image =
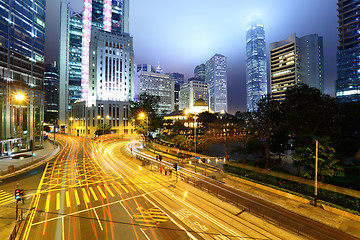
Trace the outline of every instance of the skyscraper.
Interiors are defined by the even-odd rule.
[[[150,95],[157,96],[160,98],[158,112],[161,113],[171,113],[174,109],[174,83],[167,74],[156,73],[149,71],[138,71],[135,75],[134,85],[135,87],[134,89],[135,101],[139,95],[143,93],[146,93]]]
[[[44,116],[45,122],[52,123],[58,118],[58,114],[59,92],[59,78],[58,69],[56,65],[56,61],[52,64],[45,64],[44,75],[44,84],[45,102],[44,106],[45,110]]]
[[[184,84],[184,75],[179,73],[167,73],[167,74],[169,77],[174,83],[174,109],[175,111],[179,110],[179,94],[181,85]]]
[[[204,81],[205,81],[205,64],[201,64],[197,66],[196,66],[194,70],[194,78],[200,79]]]
[[[247,111],[252,111],[256,110],[256,103],[262,96],[267,94],[267,70],[266,55],[265,32],[264,27],[262,23],[258,20],[253,20],[247,30],[246,43],[246,69],[247,91]]]
[[[210,109],[215,112],[228,111],[227,100],[227,68],[226,57],[220,54],[216,54],[206,62],[205,80],[208,84],[210,100]]]
[[[200,98],[202,98],[208,105],[209,101],[209,97],[208,84],[203,81],[199,81],[194,78],[194,79],[183,84],[182,84],[179,95],[179,110],[187,109],[191,110],[194,106],[194,103]]]
[[[337,54],[337,77],[335,90],[337,99],[342,102],[360,101],[360,57],[359,59],[360,51],[360,33],[359,29],[360,25],[359,16],[359,10],[360,0],[338,0],[338,8],[339,28],[338,26],[339,44]]]
[[[0,90],[0,137],[2,140],[0,143],[0,154],[8,154],[19,151],[42,145],[42,129],[44,97],[43,91],[44,61],[45,23],[45,0],[31,0],[18,2],[13,0],[1,0],[0,5]],[[15,97],[22,96],[23,100]]]
[[[293,34],[284,40],[279,42],[270,43],[270,54],[271,62],[270,66],[271,82],[271,95],[274,100],[283,101],[285,98],[285,93],[288,88],[300,83],[305,83],[311,87],[315,87],[323,92],[324,88],[323,59],[323,38],[315,34],[307,35],[298,39],[295,34]]]
[[[100,0],[84,0],[84,10],[82,14],[74,12],[66,0],[61,0],[61,7],[60,45],[59,73],[60,83],[60,98],[59,121],[61,130],[65,132],[65,126],[69,119],[68,112],[74,102],[82,100],[88,102],[89,98],[93,93],[93,86],[90,87],[94,79],[92,79],[93,73],[90,64],[94,52],[90,52],[91,29],[97,29],[106,32],[119,35],[122,37],[127,37],[131,38],[129,34],[129,0],[118,1]],[[133,75],[132,77],[133,67],[129,61],[126,65],[131,67],[127,73],[129,78],[127,80],[130,86],[127,86],[128,96],[132,96],[130,90],[133,83]],[[132,59],[129,52],[129,60]]]

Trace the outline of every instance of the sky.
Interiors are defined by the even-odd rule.
[[[317,33],[324,38],[324,65],[325,93],[334,97],[336,73],[336,52],[338,44],[337,27],[337,0],[222,0],[130,0],[130,33],[134,39],[135,64],[146,63],[156,66],[158,62],[165,72],[176,72],[183,73],[187,79],[193,76],[193,71],[196,66],[205,62],[217,53],[227,56],[228,90],[228,112],[234,114],[237,110],[246,111],[246,82],[245,63],[246,31],[248,24],[253,16],[260,16],[264,22],[267,51],[269,56],[269,43],[280,41],[295,33],[298,37]],[[46,0],[46,33],[45,62],[49,63],[58,60],[60,16],[60,0]],[[69,0],[73,9],[81,12],[83,8],[83,0]]]

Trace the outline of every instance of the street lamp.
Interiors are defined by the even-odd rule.
[[[197,150],[197,146],[196,131],[196,121],[197,117],[194,113],[193,117],[194,119],[194,125],[193,123],[194,131],[194,151],[195,155],[194,153],[195,157],[195,173],[196,171],[196,162],[197,158],[196,156]],[[185,113],[186,115],[190,115],[190,111],[187,109],[185,109]]]
[[[146,129],[145,144],[146,142],[146,136],[148,136],[148,130],[149,132],[148,125],[148,115],[142,112],[139,114],[139,118],[142,119],[144,119],[146,116],[146,122],[147,126],[146,124]]]
[[[14,124],[13,122],[15,132],[14,133],[15,136],[12,137],[16,138],[17,131],[18,133],[19,131],[19,135],[21,139],[22,123],[22,109],[21,102],[25,100],[25,95],[23,93],[19,92],[17,93],[16,93],[14,97],[19,103],[19,114],[20,118],[18,127],[15,126],[15,115],[17,115],[18,114],[14,112],[14,120],[13,118]],[[22,144],[20,139],[20,142],[18,146],[20,152]],[[31,150],[33,151],[32,147],[32,143],[31,145]],[[13,148],[13,146],[10,147]],[[30,137],[32,137],[31,135]],[[33,142],[29,142],[31,143]]]

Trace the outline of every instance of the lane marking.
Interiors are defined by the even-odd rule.
[[[70,200],[69,191],[66,191],[66,201],[67,207],[70,207]]]
[[[79,204],[80,206],[80,201],[77,190],[75,188],[74,190],[75,199],[78,206]]]
[[[125,210],[132,219],[133,219],[133,217],[128,211],[125,207],[123,203],[121,202],[118,203],[125,209]]]
[[[82,187],[83,197],[85,202],[88,203],[90,202],[89,197],[87,194],[86,190],[83,188]]]
[[[134,191],[138,191],[132,186],[133,183],[134,186],[135,184],[135,183],[129,179],[128,179],[132,184],[131,184],[127,185]]]
[[[104,184],[105,189],[109,192],[112,197],[116,196],[114,194],[111,190],[107,184]]]
[[[65,240],[65,231],[64,230],[65,226],[64,221],[64,217],[62,217],[62,240]]]
[[[144,197],[153,193],[163,190],[163,188],[152,191],[131,197],[117,201],[112,202],[93,207],[78,211],[67,214],[67,216],[71,216],[79,214],[87,211],[104,207],[109,206],[123,202],[134,199]],[[56,220],[62,218],[60,217],[55,217],[50,219],[41,221],[31,224],[31,226],[34,226],[42,224],[48,222]]]
[[[48,194],[47,197],[46,201],[45,212],[49,212],[50,202],[50,196],[52,195]]]
[[[112,183],[111,184],[116,191],[120,196],[122,195],[121,191]]]
[[[93,189],[91,188],[93,187],[89,187],[90,191],[92,195],[96,202],[98,199]]]
[[[60,208],[60,193],[57,193],[56,196],[56,210],[59,210]]]
[[[118,182],[118,183],[123,190],[127,193],[129,193],[129,192],[122,184]]]
[[[146,234],[142,228],[140,228],[140,229],[147,239],[150,240],[150,239]]]
[[[97,188],[104,199],[106,199],[106,196],[100,187],[101,186],[97,186]]]
[[[103,228],[100,221],[96,211],[94,208],[93,210],[96,216],[98,222],[101,229],[102,231],[103,229]]]

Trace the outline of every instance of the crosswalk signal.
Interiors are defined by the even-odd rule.
[[[15,199],[18,201],[22,200],[21,199],[21,193],[20,189],[16,189],[15,192]]]

